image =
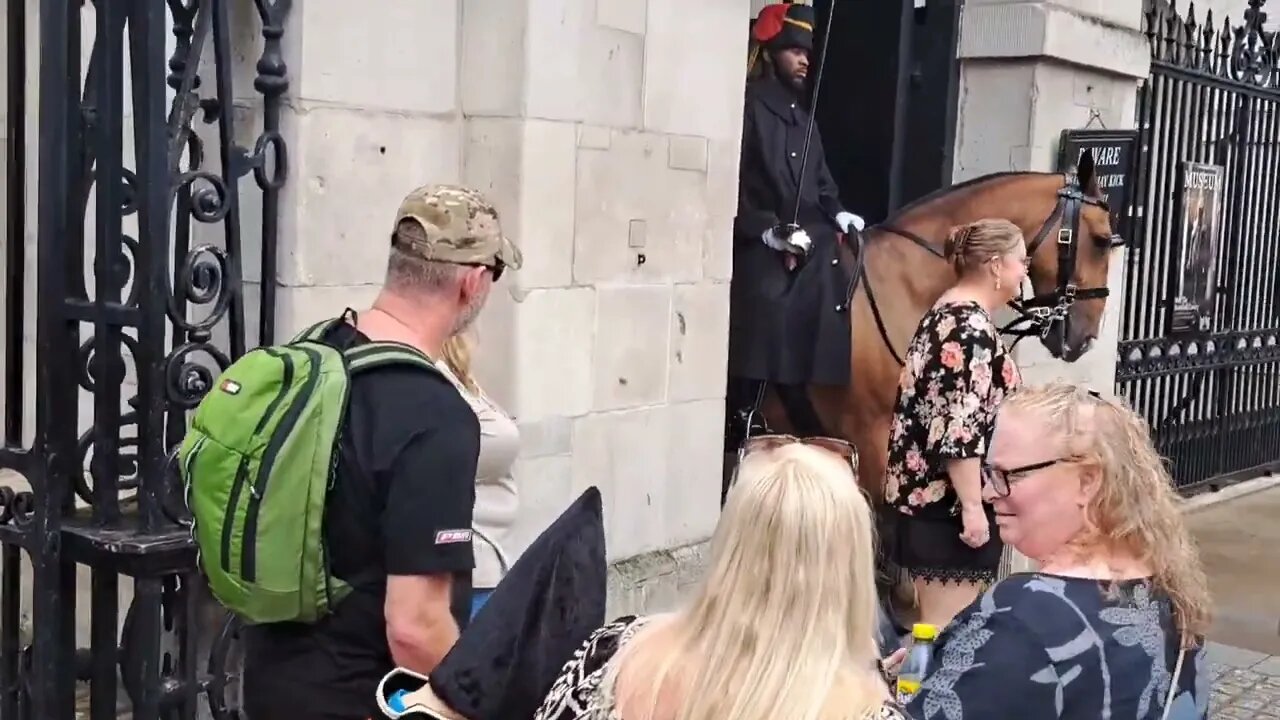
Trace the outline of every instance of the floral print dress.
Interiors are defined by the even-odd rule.
[[[1113,589],[1096,580],[1026,572],[1002,580],[961,613],[947,627],[936,641],[930,671],[907,709],[914,720],[1014,720],[1048,718],[1067,720],[1159,720],[1171,696],[1169,720],[1202,720],[1207,717],[1211,692],[1205,645],[1185,651],[1180,669],[1177,662],[1181,645],[1168,598],[1145,579],[1118,581]]]
[[[948,461],[985,456],[1000,402],[1021,383],[1019,371],[1001,341],[997,329],[987,312],[976,302],[960,301],[936,305],[924,316],[906,352],[891,429],[885,488],[885,503],[900,515],[896,523],[895,564],[917,577],[946,580],[993,581],[1002,546],[995,532],[987,545],[974,550],[958,539],[962,528],[959,499],[946,471]]]

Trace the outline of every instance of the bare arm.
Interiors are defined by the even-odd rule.
[[[982,484],[980,462],[980,458],[963,458],[965,459],[950,460],[947,464],[947,471],[952,484],[960,500],[962,507],[982,510]]]
[[[387,580],[384,614],[389,651],[397,665],[426,676],[438,665],[460,636],[459,623],[465,623],[465,608],[470,606],[454,582],[467,587],[474,560],[471,542],[476,470],[479,447],[479,423],[473,411],[445,378],[437,378],[432,386],[424,386],[421,401],[429,421],[402,449],[387,478],[388,492],[381,516]]]
[[[451,612],[451,577],[447,574],[418,576],[388,576],[385,609],[387,637],[393,660],[396,665],[424,675],[429,674],[441,661],[459,637],[459,630]]]

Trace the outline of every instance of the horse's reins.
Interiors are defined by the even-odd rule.
[[[1009,302],[1008,306],[1018,313],[1018,317],[1001,328],[1001,333],[1016,336],[1013,346],[1028,336],[1046,337],[1057,321],[1064,346],[1070,320],[1069,311],[1076,301],[1102,299],[1109,297],[1109,287],[1080,288],[1072,281],[1078,256],[1078,245],[1075,241],[1079,233],[1080,216],[1083,205],[1091,205],[1109,212],[1110,208],[1105,199],[1088,197],[1079,186],[1078,179],[1074,174],[1066,174],[1055,207],[1027,248],[1027,257],[1033,257],[1047,238],[1054,224],[1065,217],[1067,221],[1058,231],[1058,283],[1053,291],[1034,295],[1029,299],[1018,298]],[[879,333],[886,347],[899,365],[906,365],[890,339],[866,272],[866,239],[864,233],[858,233],[855,260],[844,303],[836,308],[837,312],[848,312],[859,284],[863,286]],[[885,223],[875,227],[911,241],[936,257],[946,260],[945,254],[916,233]],[[1123,244],[1118,236],[1112,235],[1112,247]]]

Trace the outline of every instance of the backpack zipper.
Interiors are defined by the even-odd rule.
[[[256,537],[260,507],[270,474],[285,441],[293,431],[304,408],[315,392],[319,379],[321,359],[319,353],[313,350],[297,348],[307,355],[310,361],[307,377],[302,388],[291,403],[280,425],[273,434],[264,454],[255,482],[251,485],[242,541],[241,575],[246,582],[254,582],[256,578]]]
[[[237,470],[236,476],[230,493],[222,530],[221,545],[221,560],[222,570],[227,573],[231,573],[231,550],[232,532],[239,502],[248,473],[249,457],[243,456]],[[268,421],[273,417],[293,381],[294,366],[292,357],[270,349],[264,349],[263,352],[282,361],[283,365],[283,380],[277,394],[268,405],[263,415],[259,420],[253,432],[254,436],[260,434]]]
[[[324,589],[326,608],[331,612],[334,606],[332,583],[334,578],[325,530],[327,525],[328,498],[334,487],[337,468],[340,458],[342,441],[345,435],[351,378],[347,356],[344,352],[341,358],[347,378],[346,387],[342,394],[341,408],[338,427],[331,450],[331,455],[326,490],[326,500],[322,513],[321,531],[319,539],[322,555],[322,572],[324,576]]]

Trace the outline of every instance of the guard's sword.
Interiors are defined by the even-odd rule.
[[[822,47],[818,62],[805,137],[801,159],[798,190],[796,195],[791,224],[793,230],[799,227],[798,220],[800,210],[804,180],[811,148],[812,135],[816,117],[816,113],[828,50],[834,15],[834,8],[839,0],[830,0],[830,6],[826,26],[823,34]]]

